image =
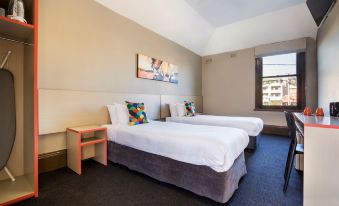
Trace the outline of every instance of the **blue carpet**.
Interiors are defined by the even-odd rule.
[[[52,172],[41,174],[39,177],[39,198],[28,200],[19,204],[20,205],[96,205],[117,205],[121,206],[144,205],[162,205],[166,206],[179,205],[186,206],[223,205],[168,184],[162,183],[139,173],[133,172],[122,166],[110,163],[107,168],[93,161],[85,161],[83,165],[83,173],[80,177],[67,168],[60,169]],[[284,169],[289,143],[289,139],[284,137],[262,135],[259,142],[259,146],[253,154],[246,153],[246,161],[248,173],[241,181],[238,189],[230,201],[224,205],[237,206],[288,206],[302,206],[302,177],[293,169],[287,193],[283,193],[284,173]]]

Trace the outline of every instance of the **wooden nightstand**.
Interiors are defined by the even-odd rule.
[[[91,158],[100,163],[107,166],[107,128],[99,126],[94,125],[92,126],[84,126],[71,128],[67,128],[67,166],[81,176],[82,171],[81,166],[81,162],[82,160]]]

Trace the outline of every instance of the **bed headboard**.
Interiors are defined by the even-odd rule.
[[[106,124],[110,122],[108,112],[106,106],[115,102],[122,103],[125,101],[140,102],[144,102],[145,104],[147,114],[150,119],[160,119],[160,95],[140,94],[129,94],[119,93],[97,92],[76,91],[64,90],[59,90],[39,89],[39,135],[48,134],[61,132],[65,132],[67,127],[94,124]]]
[[[194,102],[194,103],[196,107],[196,111],[200,113],[203,112],[203,97],[201,96],[184,96],[166,95],[161,95],[161,118],[165,118],[170,116],[169,105],[167,104],[173,103],[184,102],[185,100],[188,101]]]

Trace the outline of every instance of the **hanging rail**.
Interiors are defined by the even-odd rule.
[[[31,43],[21,42],[23,41],[14,40],[9,38],[1,37],[0,35],[0,39],[13,42],[18,43],[19,43],[30,46],[34,46],[35,45]]]

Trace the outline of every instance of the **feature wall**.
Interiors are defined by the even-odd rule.
[[[106,8],[92,0],[44,0],[39,2],[39,90],[63,90],[70,91],[110,93],[149,94],[166,95],[201,95],[202,84],[201,57],[171,41]],[[175,84],[137,78],[137,53],[143,54],[169,62],[178,66],[179,70],[179,84]],[[65,149],[65,133],[57,133],[40,136],[39,153],[45,153]],[[60,97],[59,102],[68,100]],[[40,107],[47,107],[50,105],[40,105]],[[68,125],[72,127],[77,125]]]

